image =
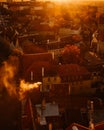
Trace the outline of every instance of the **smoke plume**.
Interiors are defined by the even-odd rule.
[[[19,65],[19,61],[18,57],[12,56],[10,56],[8,60],[4,62],[3,63],[3,64],[0,70],[1,75],[0,76],[1,76],[0,79],[0,86],[4,87],[9,95],[11,96],[15,96],[16,97],[20,100],[21,100],[27,96],[27,93],[32,90],[38,88],[41,83],[42,82],[32,83],[25,82],[25,80],[20,80],[20,84],[18,86],[17,81],[18,80],[16,76],[18,75]]]

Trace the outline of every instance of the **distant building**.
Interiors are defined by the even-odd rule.
[[[54,60],[53,54],[51,53],[39,53],[41,54],[23,55],[21,59],[22,67],[22,74],[21,74],[23,78],[27,81],[32,82],[41,81],[43,82],[43,86],[45,91],[49,91],[56,86],[56,89],[59,85],[61,90],[61,87],[66,86],[66,93],[70,95],[70,94],[73,95],[87,94],[92,93],[92,95],[95,91],[95,89],[90,87],[92,86],[92,84],[94,81],[92,77],[92,73],[91,73],[84,67],[77,64],[71,64],[61,65],[57,65]],[[31,81],[31,72],[33,72],[33,78]]]
[[[55,90],[55,85],[57,90],[58,86],[60,87],[60,91],[63,87],[64,89],[65,90],[66,88],[66,94],[73,95],[78,95],[85,94],[94,93],[94,89],[91,89],[92,80],[91,77],[91,73],[87,71],[88,70],[84,67],[82,67],[76,64],[69,64],[65,65],[59,65],[58,68],[57,75],[51,76],[47,75],[47,76],[44,75],[43,79],[43,83],[46,88],[47,86],[51,89],[50,90],[54,88]],[[64,88],[64,86],[65,86],[67,87]]]

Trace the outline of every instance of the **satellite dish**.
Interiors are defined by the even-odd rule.
[[[72,130],[79,130],[77,126],[72,126]]]

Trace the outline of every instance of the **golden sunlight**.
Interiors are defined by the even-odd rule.
[[[71,0],[53,0],[51,1],[63,3],[66,2],[73,1]]]
[[[72,0],[50,0],[48,1],[55,2],[62,3],[74,1]],[[41,1],[45,1],[47,0],[43,0]]]
[[[50,1],[52,2],[63,3],[61,4],[66,3],[70,3],[68,2],[73,3],[74,1],[74,3],[78,2],[76,3],[80,2],[89,1],[91,0],[49,0]],[[44,1],[44,2],[48,0],[45,0],[36,0],[39,1]],[[90,1],[94,1],[96,0],[92,0]],[[100,0],[103,1],[104,1],[104,0]]]

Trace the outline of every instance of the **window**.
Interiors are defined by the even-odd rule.
[[[48,77],[48,82],[50,82],[50,77]]]
[[[45,91],[48,92],[49,92],[50,88],[50,85],[49,84],[45,86]]]

